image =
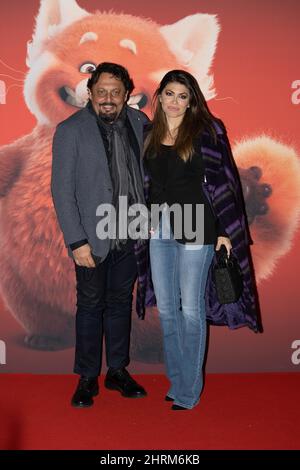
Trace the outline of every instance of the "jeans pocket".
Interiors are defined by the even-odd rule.
[[[185,251],[198,251],[202,249],[204,245],[200,245],[186,244],[184,246]]]

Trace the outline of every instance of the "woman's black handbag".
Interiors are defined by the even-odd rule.
[[[217,262],[214,266],[213,271],[213,278],[216,290],[218,300],[220,304],[235,303],[240,297],[243,290],[243,280],[241,271],[237,260],[231,252],[229,258],[227,255],[227,251],[224,245],[222,245],[219,251],[216,251]]]

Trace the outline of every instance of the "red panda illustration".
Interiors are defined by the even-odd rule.
[[[72,346],[74,342],[75,280],[73,264],[68,256],[53,208],[50,187],[52,137],[57,124],[87,103],[86,83],[90,72],[102,61],[121,63],[127,67],[135,82],[135,89],[128,104],[150,114],[150,99],[160,79],[169,69],[180,68],[190,71],[198,80],[206,99],[212,99],[216,94],[210,69],[217,43],[220,27],[215,15],[195,14],[182,19],[174,24],[161,26],[150,20],[126,14],[96,12],[91,14],[79,7],[75,0],[42,0],[32,40],[28,45],[27,63],[29,70],[25,81],[24,94],[27,106],[37,119],[37,124],[31,133],[0,149],[0,194],[1,198],[0,245],[1,254],[0,273],[0,287],[2,296],[11,313],[27,329],[26,344],[36,349],[55,350]],[[254,264],[258,281],[271,275],[278,259],[289,250],[299,217],[300,185],[300,168],[297,156],[293,149],[267,136],[259,136],[237,143],[232,149],[240,172],[252,238],[255,242],[252,248]],[[143,362],[158,362],[162,360],[161,340],[156,308],[150,308],[145,322],[138,321],[133,313],[132,357]],[[285,168],[285,179],[273,186],[278,168]]]

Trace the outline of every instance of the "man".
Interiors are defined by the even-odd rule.
[[[111,63],[100,63],[87,82],[89,101],[87,106],[59,124],[54,135],[52,177],[51,186],[54,204],[58,219],[69,254],[74,258],[77,286],[76,344],[74,372],[81,376],[71,402],[74,407],[89,407],[93,405],[93,397],[99,393],[98,378],[101,367],[103,333],[105,338],[108,370],[105,380],[106,388],[120,391],[123,396],[132,398],[145,397],[147,392],[133,379],[125,368],[129,363],[129,349],[131,322],[132,292],[137,275],[136,256],[140,255],[140,245],[133,239],[121,237],[118,225],[118,216],[122,209],[119,204],[120,196],[127,197],[129,204],[144,204],[141,152],[143,143],[143,126],[149,121],[144,113],[131,108],[126,104],[134,87],[133,82],[125,68],[120,65]],[[103,204],[110,204],[116,209],[116,236],[103,238],[97,236],[96,229],[99,218],[95,211]],[[138,315],[143,316],[142,300],[138,299]]]

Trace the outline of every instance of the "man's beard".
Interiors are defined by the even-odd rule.
[[[102,113],[101,110],[101,106],[99,109],[99,117],[105,122],[110,123],[114,122],[117,117],[117,111],[114,111],[110,113]],[[105,103],[101,105],[104,106],[115,106],[111,103]]]

